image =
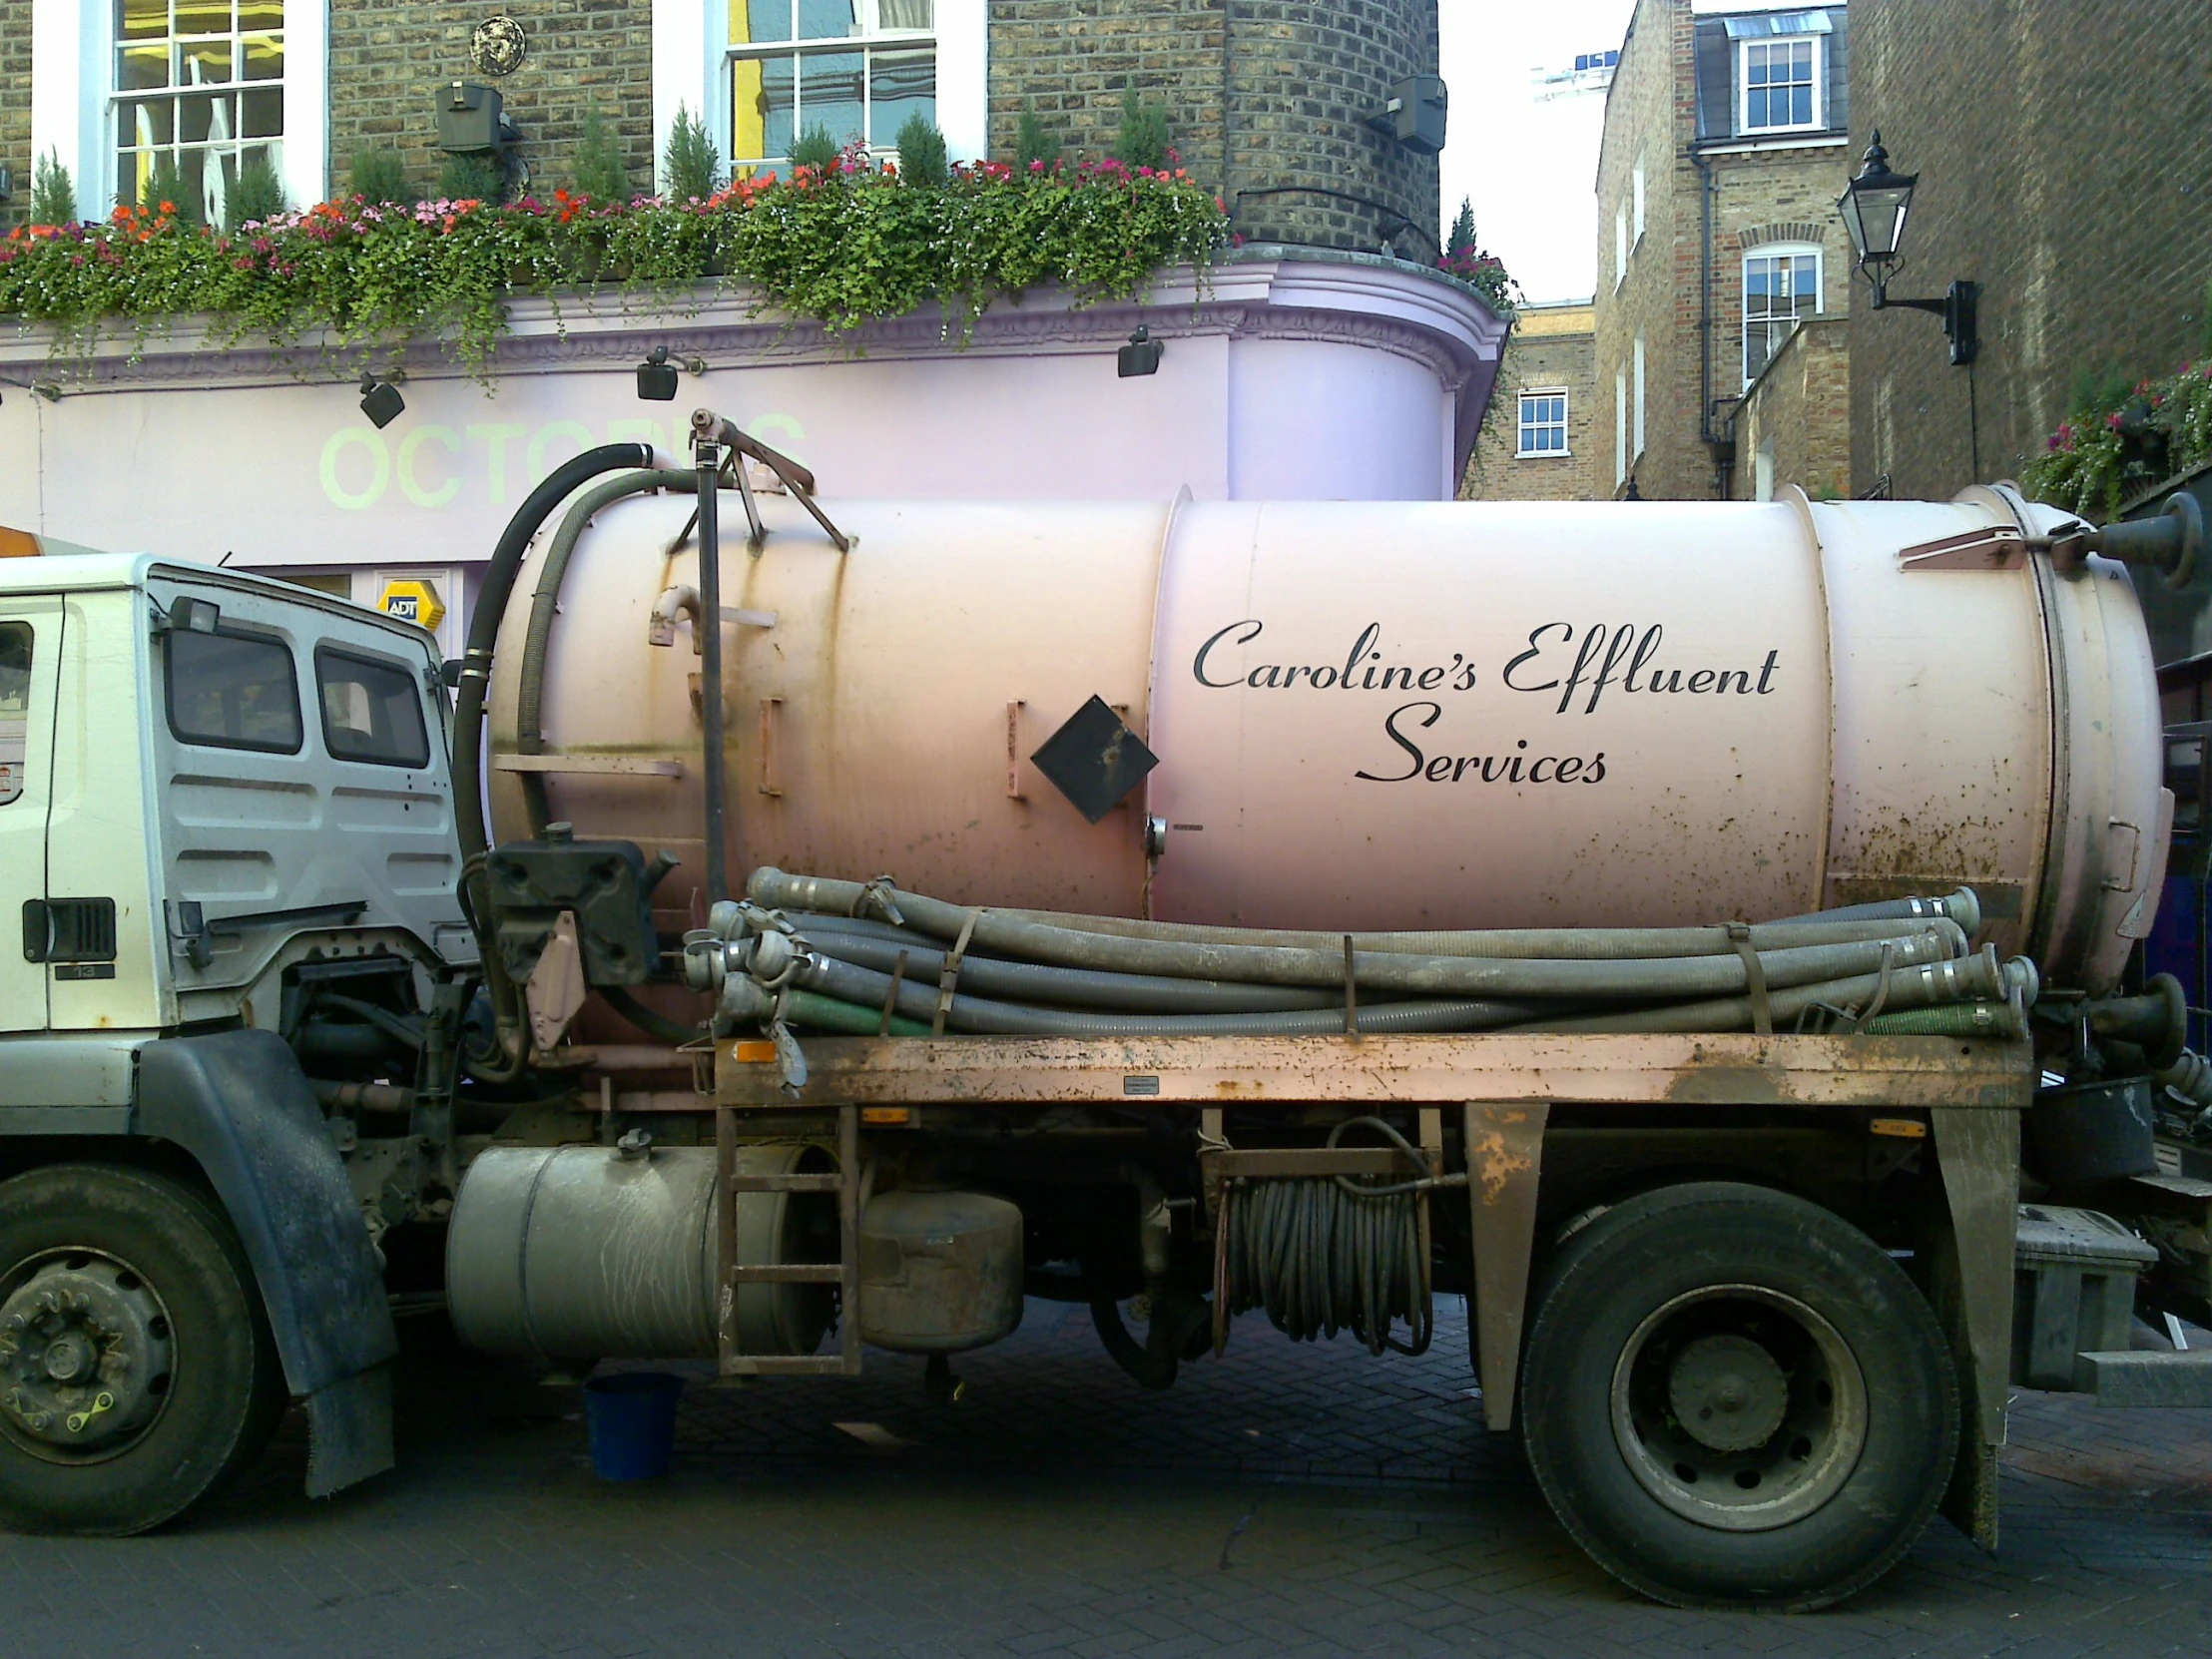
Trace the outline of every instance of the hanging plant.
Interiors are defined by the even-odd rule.
[[[107,326],[127,322],[141,337],[173,317],[208,314],[225,344],[259,336],[280,346],[322,329],[335,345],[393,347],[435,337],[481,378],[507,328],[506,302],[519,293],[550,295],[611,280],[652,302],[689,304],[704,279],[748,290],[758,306],[812,319],[836,334],[941,301],[961,338],[993,299],[1052,281],[1082,304],[1141,296],[1161,269],[1185,264],[1207,271],[1227,240],[1221,203],[1180,170],[963,164],[940,184],[904,183],[854,149],[825,167],[795,169],[791,179],[746,178],[703,200],[604,203],[565,190],[503,208],[468,199],[399,206],[353,198],[241,225],[229,236],[189,224],[169,200],[117,210],[107,223],[22,226],[0,242],[0,312],[56,328],[56,353],[89,352]]]

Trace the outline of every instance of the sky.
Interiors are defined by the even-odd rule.
[[[1443,220],[1447,229],[1462,197],[1472,202],[1478,242],[1501,259],[1530,301],[1589,296],[1593,293],[1596,251],[1595,174],[1603,111],[1601,92],[1538,102],[1532,70],[1570,67],[1577,53],[1619,49],[1635,0],[1441,0],[1441,72],[1449,93],[1447,142],[1441,156]]]

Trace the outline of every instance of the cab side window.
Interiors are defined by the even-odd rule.
[[[223,631],[209,634],[177,629],[166,636],[166,676],[169,726],[177,739],[190,744],[281,754],[297,754],[302,746],[303,728],[293,660],[286,645],[270,637]]]
[[[27,786],[26,767],[30,693],[34,642],[32,628],[26,623],[0,622],[0,808],[19,800]]]
[[[429,760],[430,748],[421,689],[415,678],[401,665],[323,647],[317,649],[315,661],[324,743],[332,758],[405,768],[422,768]]]

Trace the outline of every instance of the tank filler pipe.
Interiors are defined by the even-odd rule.
[[[1347,968],[1341,942],[1336,950],[1184,943],[1086,933],[1017,919],[897,890],[893,900],[912,925],[946,939],[967,931],[974,946],[1060,966],[1319,987],[1343,985]],[[1357,986],[1414,996],[1463,998],[1536,997],[1675,999],[1740,993],[1748,988],[1747,965],[1737,954],[1608,961],[1442,957],[1356,951],[1351,969]],[[1949,918],[1935,917],[1904,937],[1759,951],[1767,986],[1777,989],[1877,970],[1944,960],[1965,951],[1964,934]],[[756,871],[748,890],[755,901],[776,908],[855,909],[866,891],[861,883],[798,876],[767,868]]]
[[[455,821],[471,902],[463,907],[480,920],[489,915],[489,904],[482,901],[482,856],[490,849],[483,808],[483,715],[498,632],[527,548],[546,518],[565,496],[593,477],[618,468],[651,467],[654,457],[649,444],[629,442],[597,446],[561,465],[537,485],[513,515],[487,563],[467,639],[457,691],[453,737]],[[498,952],[481,939],[486,986],[491,994],[501,1061],[471,1063],[471,1073],[486,1081],[509,1081],[522,1071],[528,1049],[518,991],[500,966]]]
[[[594,486],[577,499],[563,520],[550,545],[534,590],[524,643],[517,697],[517,749],[524,754],[543,753],[542,709],[545,668],[552,628],[567,570],[584,529],[604,507],[633,494],[684,487],[689,476],[679,469],[654,468],[622,472]],[[544,775],[523,774],[520,779],[532,835],[541,833],[549,815]]]

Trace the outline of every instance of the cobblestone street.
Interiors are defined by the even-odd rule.
[[[918,1361],[872,1354],[860,1382],[788,1381],[687,1392],[674,1473],[664,1485],[604,1486],[590,1473],[579,1396],[447,1357],[415,1355],[403,1367],[399,1470],[331,1502],[299,1495],[306,1439],[296,1414],[250,1477],[183,1529],[122,1542],[0,1537],[0,1652],[14,1659],[69,1655],[2141,1655],[2212,1652],[2212,1413],[2101,1412],[2073,1398],[2029,1394],[2016,1403],[2005,1467],[2005,1547],[1992,1561],[1939,1521],[1889,1579],[1843,1608],[1812,1616],[1703,1615],[1656,1607],[1620,1589],[1584,1559],[1551,1519],[1510,1438],[1486,1435],[1468,1387],[1463,1318],[1447,1303],[1429,1356],[1376,1362],[1352,1344],[1297,1348],[1248,1319],[1223,1362],[1193,1365],[1172,1393],[1146,1393],[1110,1366],[1080,1310],[1033,1302],[1017,1338],[962,1363],[965,1397],[948,1407],[925,1401]]]

